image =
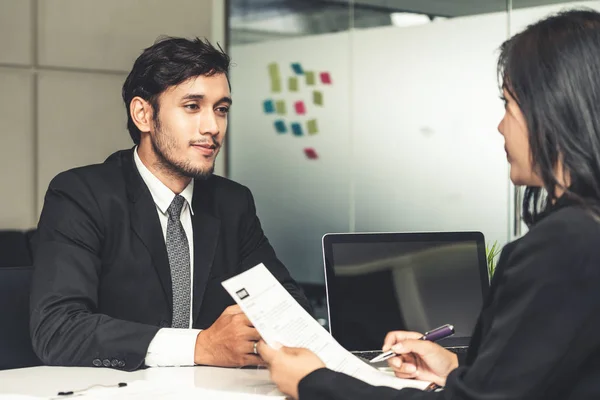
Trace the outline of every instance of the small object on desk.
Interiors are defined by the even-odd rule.
[[[63,391],[57,393],[58,396],[70,396],[75,394],[76,393],[80,394],[94,388],[98,387],[109,388],[113,388],[118,387],[116,388],[126,387],[128,383],[121,382],[116,385],[93,385],[84,389],[79,390],[75,391],[67,391],[63,392]]]
[[[437,341],[452,335],[456,332],[455,331],[453,325],[446,324],[442,326],[425,333],[419,340]],[[390,351],[385,352],[371,360],[370,363],[374,363],[384,361],[397,355],[393,350],[388,350]]]

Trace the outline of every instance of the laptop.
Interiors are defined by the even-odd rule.
[[[380,354],[384,338],[389,331],[406,330],[424,333],[445,324],[452,324],[456,332],[453,336],[440,340],[439,344],[464,357],[474,328],[489,286],[484,237],[481,232],[431,232],[424,233],[328,233],[322,238],[327,299],[328,328],[333,337],[345,348],[361,358],[369,360]]]

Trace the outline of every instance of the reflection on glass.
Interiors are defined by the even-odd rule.
[[[444,324],[453,324],[457,332],[453,340],[470,337],[482,304],[482,291],[477,244],[473,242],[438,243],[434,242],[392,242],[388,243],[338,243],[333,246],[333,268],[336,280],[329,282],[331,327],[333,335],[347,350],[373,350],[380,349],[386,334],[394,330],[410,330],[422,333]]]

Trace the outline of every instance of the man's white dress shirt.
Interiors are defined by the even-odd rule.
[[[188,185],[180,194],[186,200],[181,212],[180,219],[188,241],[190,256],[190,318],[189,329],[167,328],[161,328],[150,343],[146,356],[145,363],[148,367],[165,366],[194,366],[194,359],[196,339],[201,330],[191,329],[192,321],[194,258],[194,248],[192,222],[191,216],[193,215],[192,202],[194,183],[193,178]],[[136,147],[134,154],[135,164],[154,201],[162,229],[163,235],[166,243],[166,234],[168,219],[167,210],[176,195],[155,176],[143,163],[140,158]]]

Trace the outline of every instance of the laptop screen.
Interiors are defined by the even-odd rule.
[[[396,233],[374,234],[328,234],[323,238],[329,319],[329,328],[334,338],[348,350],[353,351],[381,349],[385,335],[392,330],[409,330],[423,333],[445,324],[455,325],[455,335],[438,343],[448,346],[467,345],[483,303],[483,298],[489,285],[483,234],[476,232],[460,232],[456,233]]]

